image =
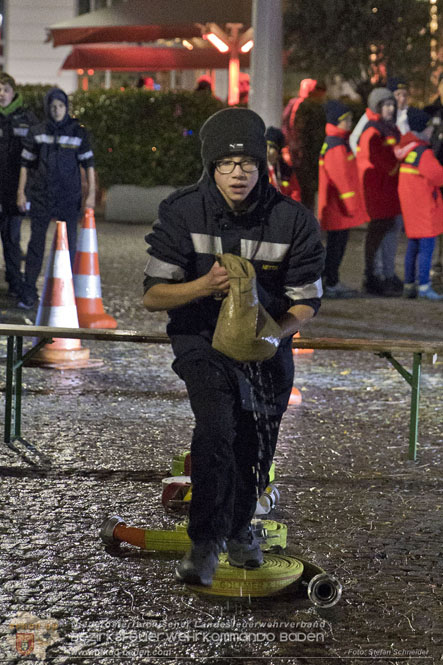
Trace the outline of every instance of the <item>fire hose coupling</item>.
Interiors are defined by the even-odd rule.
[[[321,573],[314,576],[308,583],[307,594],[312,603],[318,607],[327,608],[331,607],[338,603],[342,594],[342,584],[334,577],[326,573]]]
[[[119,525],[126,525],[125,521],[119,515],[115,515],[105,519],[101,525],[99,534],[101,539],[105,544],[110,545],[115,545],[120,542],[119,540],[114,537],[114,532],[115,528]]]

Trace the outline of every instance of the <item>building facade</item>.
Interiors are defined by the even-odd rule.
[[[1,30],[1,41],[2,53],[0,61],[0,68],[12,75],[19,84],[48,84],[60,86],[69,93],[77,89],[77,76],[75,72],[61,70],[62,63],[70,52],[70,47],[63,47],[53,48],[52,43],[46,41],[46,28],[55,23],[70,19],[77,15],[79,8],[78,0],[0,0]]]

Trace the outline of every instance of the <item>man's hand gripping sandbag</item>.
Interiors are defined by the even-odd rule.
[[[274,356],[279,345],[281,334],[281,328],[259,302],[257,291],[256,276],[253,265],[246,259],[232,254],[224,254],[217,256],[218,263],[227,270],[230,284],[228,295],[223,300],[217,322],[212,344],[213,348],[227,356],[239,362],[258,362],[270,359]]]

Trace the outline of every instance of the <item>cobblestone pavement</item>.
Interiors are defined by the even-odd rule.
[[[0,663],[44,663],[88,665],[186,663],[269,665],[437,663],[443,661],[442,526],[442,429],[443,359],[423,370],[417,463],[407,459],[410,388],[385,359],[367,353],[325,352],[296,356],[296,386],[302,391],[302,405],[287,409],[276,456],[276,482],[282,498],[272,517],[288,525],[288,554],[303,554],[337,576],[345,586],[341,602],[331,609],[317,609],[300,595],[236,600],[199,595],[184,588],[173,580],[176,555],[152,554],[124,544],[119,550],[106,550],[97,535],[103,517],[118,513],[132,526],[173,529],[178,519],[165,514],[160,501],[161,481],[169,472],[173,455],[188,448],[193,422],[183,385],[170,368],[170,346],[90,342],[91,358],[103,358],[103,366],[66,372],[29,368],[24,369],[23,433],[50,462],[28,452],[28,462],[6,447],[0,447],[0,566],[1,592]],[[413,338],[443,341],[443,304],[393,299],[361,298],[348,301],[325,301],[320,312],[304,333],[317,336]],[[125,328],[164,331],[164,314],[148,315],[141,306],[141,281],[145,260],[144,227],[98,223],[101,274],[105,308]],[[344,267],[343,280],[359,288],[363,231],[353,231]],[[16,310],[5,297],[5,284],[0,282],[0,309],[3,322],[33,321],[33,315]],[[29,645],[34,644],[32,655],[20,655]],[[0,338],[2,358],[6,352],[5,338]],[[410,357],[399,358],[409,367]],[[1,381],[4,406],[4,372]]]

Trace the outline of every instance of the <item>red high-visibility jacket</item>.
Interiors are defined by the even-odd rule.
[[[396,149],[396,153],[401,161],[399,172],[399,184],[398,188],[406,235],[410,238],[418,238],[435,237],[443,232],[443,199],[439,188],[443,186],[443,168],[434,155],[430,144],[417,138],[411,131],[402,137],[399,145]]]
[[[400,206],[398,194],[398,163],[394,151],[394,146],[399,142],[400,134],[395,125],[383,121],[380,115],[367,108],[366,113],[369,120],[359,139],[356,158],[360,182],[367,211],[370,219],[384,219],[391,218],[400,213]]]
[[[362,199],[355,158],[348,141],[350,132],[329,123],[326,126],[326,136],[320,153],[319,166],[318,216],[323,230],[342,230],[363,224],[369,219]]]

